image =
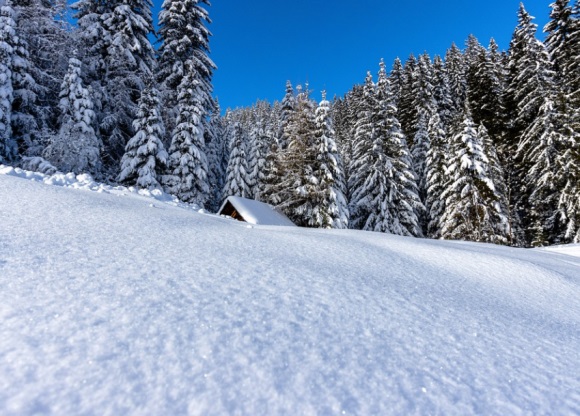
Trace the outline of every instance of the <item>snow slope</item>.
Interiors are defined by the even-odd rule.
[[[580,258],[556,252],[515,249],[479,244],[423,240],[355,231],[329,231],[282,227],[254,226],[206,214],[156,194],[157,200],[125,189],[92,185],[84,178],[51,179],[0,166],[0,235],[0,415],[64,414],[213,415],[336,414],[411,415],[415,414],[580,415]]]

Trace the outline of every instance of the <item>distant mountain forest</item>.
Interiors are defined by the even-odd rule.
[[[222,112],[212,94],[212,77],[216,67],[209,56],[209,0],[165,0],[159,15],[159,29],[154,33],[151,0],[80,0],[70,5],[64,0],[4,0],[0,15],[0,163],[47,173],[61,172],[88,173],[101,182],[161,190],[214,212],[230,194],[272,204],[300,226],[322,228],[348,228],[419,237],[465,240],[525,247],[580,242],[580,0],[554,0],[543,42],[538,39],[538,28],[522,3],[508,51],[500,51],[493,38],[486,48],[472,35],[461,49],[453,43],[444,56],[409,56],[404,63],[397,57],[389,71],[383,61],[342,98],[315,100],[307,86],[287,84],[282,102],[258,102],[251,107]],[[152,33],[158,39],[155,48],[150,40]]]

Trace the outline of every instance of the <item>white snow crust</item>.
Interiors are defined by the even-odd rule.
[[[167,197],[100,185],[87,178],[59,174],[51,177],[0,166],[0,415],[69,414],[102,415],[332,415],[336,414],[379,415],[506,415],[580,415],[580,258],[556,251],[524,250],[481,244],[424,240],[368,232],[246,225],[205,213]]]
[[[570,244],[566,245],[559,245],[541,248],[541,250],[543,250],[553,252],[561,253],[573,256],[580,257],[580,244]]]

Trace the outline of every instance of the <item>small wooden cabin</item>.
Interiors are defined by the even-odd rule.
[[[223,215],[231,217],[237,220],[246,222],[250,224],[259,225],[294,226],[296,225],[283,214],[270,205],[262,202],[230,195],[224,202],[218,212],[219,215]]]

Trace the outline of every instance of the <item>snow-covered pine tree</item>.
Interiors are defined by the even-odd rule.
[[[493,222],[495,230],[495,234],[501,237],[496,241],[491,240],[500,244],[505,244],[505,238],[507,238],[507,243],[511,245],[518,245],[521,240],[520,236],[515,233],[520,229],[513,224],[519,224],[518,220],[513,218],[513,215],[510,210],[509,201],[509,189],[506,184],[505,173],[497,152],[497,148],[493,139],[483,124],[478,127],[477,133],[481,140],[484,152],[488,161],[488,175],[492,183],[493,183],[498,206],[496,210],[500,213],[498,220]]]
[[[287,126],[291,118],[295,112],[296,103],[296,99],[293,87],[289,79],[286,83],[286,92],[281,104],[280,123],[280,129],[278,133],[278,146],[280,150],[285,150],[289,143],[289,138],[287,135]]]
[[[543,29],[546,34],[545,45],[551,57],[558,80],[563,87],[567,89],[571,80],[568,73],[569,66],[578,55],[578,44],[573,43],[572,37],[575,23],[572,13],[572,7],[569,0],[555,0],[550,5],[551,8],[550,19]]]
[[[564,167],[560,165],[559,149],[564,148],[564,138],[557,129],[558,116],[554,103],[549,94],[544,99],[538,115],[524,132],[517,151],[519,156],[517,160],[525,160],[527,168],[523,177],[523,186],[529,190],[527,199],[522,202],[529,209],[527,225],[527,239],[534,247],[563,242],[561,238],[566,227],[560,223],[559,218],[556,214],[558,200],[561,190],[564,186]]]
[[[265,158],[263,140],[267,141],[265,135],[265,126],[268,103],[259,101],[249,108],[245,117],[244,129],[248,132],[248,140],[246,148],[247,156],[247,178],[249,190],[249,197],[253,199],[257,199],[259,184],[260,171],[263,167]]]
[[[452,122],[454,105],[450,92],[450,88],[444,63],[441,57],[437,55],[433,61],[433,96],[437,105],[437,109],[441,123],[442,122],[445,129],[451,126]]]
[[[479,124],[483,124],[487,130],[493,141],[497,146],[501,142],[501,138],[505,131],[505,127],[503,118],[504,110],[503,98],[505,89],[505,83],[503,71],[503,64],[501,56],[498,51],[498,46],[492,38],[487,51],[483,48],[478,49],[478,54],[473,58],[476,60],[472,63],[473,71],[471,81],[468,85],[468,96],[471,104],[476,102],[477,110],[473,110],[474,123]]]
[[[493,182],[489,174],[489,162],[484,152],[482,140],[472,120],[467,103],[462,124],[463,128],[452,138],[450,152],[451,154],[447,170],[448,181],[446,188],[441,197],[445,200],[445,212],[441,220],[441,237],[445,239],[456,239],[483,242],[507,243],[506,233],[498,234],[498,225],[506,221],[502,216]]]
[[[466,78],[466,96],[469,101],[474,123],[479,126],[482,122],[483,116],[481,113],[487,109],[482,101],[482,96],[487,92],[485,88],[489,88],[489,82],[485,82],[492,75],[487,72],[490,66],[486,65],[487,55],[486,49],[482,46],[474,35],[469,35],[466,44],[465,56]]]
[[[15,33],[12,39],[13,44],[12,67],[11,66],[13,97],[11,115],[11,122],[12,138],[17,144],[18,152],[20,156],[35,156],[39,155],[43,148],[43,144],[38,140],[39,132],[39,119],[36,104],[40,87],[36,82],[34,76],[27,42],[19,33],[19,24],[20,20],[16,5],[12,2],[8,1],[4,4],[9,8],[12,3],[13,15],[16,24],[15,29]]]
[[[188,62],[184,68],[185,74],[182,80],[182,84],[178,86],[177,117],[169,151],[169,178],[165,179],[168,190],[182,201],[199,204],[203,208],[209,197],[208,172],[208,164],[206,154],[202,119],[205,114],[204,103],[198,91],[203,88],[203,83],[193,65]]]
[[[427,192],[426,163],[427,155],[431,146],[431,140],[429,134],[428,125],[429,119],[437,112],[433,109],[431,113],[426,109],[420,107],[418,114],[418,120],[415,127],[415,133],[411,153],[413,164],[413,170],[416,175],[419,195],[422,202],[424,204],[426,200]],[[421,226],[425,231],[426,223],[426,218],[421,218]]]
[[[552,66],[548,52],[543,43],[536,38],[537,25],[533,23],[533,19],[521,3],[518,15],[518,25],[511,40],[509,52],[509,71],[507,93],[510,99],[508,103],[516,109],[513,115],[515,121],[514,130],[515,140],[519,141],[520,135],[535,119],[546,95],[554,90],[554,73],[551,69]]]
[[[428,123],[430,118],[438,109],[434,96],[433,73],[433,67],[429,55],[423,53],[419,58],[418,62],[417,73],[413,90],[415,94],[414,99],[414,106],[416,113],[416,118],[413,122],[412,129],[413,138],[412,143],[411,152],[413,163],[413,170],[416,174],[420,197],[423,204],[425,203],[426,193],[426,177],[425,162],[430,146],[430,139],[428,133]],[[423,230],[426,231],[427,220],[425,216],[421,216],[421,225]]]
[[[565,243],[580,242],[580,51],[576,45],[580,45],[580,1],[576,0],[570,10],[566,7],[561,7],[559,13],[552,17],[553,21],[559,21],[556,28],[545,27],[548,34],[546,42],[556,64],[556,69],[560,79],[563,98],[562,113],[562,131],[564,143],[559,155],[559,164],[563,169],[563,185],[559,198],[557,212],[557,218],[565,227],[564,234],[558,239]],[[553,32],[557,33],[552,43],[550,36]]]
[[[262,200],[261,196],[265,189],[265,180],[266,174],[265,169],[267,156],[273,143],[276,139],[276,134],[277,130],[274,125],[272,117],[273,115],[273,108],[267,101],[258,101],[254,106],[251,114],[249,120],[250,139],[248,149],[248,162],[249,184],[251,190],[250,194],[253,199]]]
[[[14,102],[12,71],[15,54],[14,49],[18,47],[18,40],[16,34],[16,24],[13,18],[14,14],[10,0],[0,8],[0,163],[13,163],[16,159],[18,154],[16,142],[12,139],[12,129],[11,125],[13,100]]]
[[[343,166],[345,185],[343,192],[349,202],[351,196],[348,185],[350,178],[350,167],[352,162],[353,152],[353,144],[355,136],[355,128],[358,117],[359,109],[363,100],[363,87],[359,85],[355,85],[345,96],[343,100],[336,100],[332,108],[333,112],[333,117],[336,135],[336,140],[340,154]]]
[[[229,196],[237,196],[247,198],[250,196],[250,188],[248,183],[247,160],[247,143],[248,139],[240,121],[235,123],[231,131],[232,135],[230,143],[230,154],[226,174],[226,180],[222,195],[223,200]]]
[[[469,88],[470,79],[473,75],[474,71],[473,72],[474,67],[481,50],[484,49],[477,38],[473,34],[469,34],[467,39],[465,42],[464,60],[465,64],[466,78]]]
[[[402,81],[400,88],[400,94],[397,117],[400,122],[404,136],[410,140],[409,146],[412,146],[412,140],[414,136],[414,125],[417,119],[416,97],[417,93],[416,89],[418,85],[417,81],[419,76],[418,61],[412,53],[407,60],[404,67]]]
[[[326,92],[323,92],[322,100],[316,109],[314,144],[316,158],[313,167],[313,176],[316,180],[314,194],[313,210],[309,225],[316,228],[348,228],[348,210],[346,200],[343,193],[344,185],[344,180],[339,152],[334,137],[334,132],[330,115],[330,104],[326,99]]]
[[[448,180],[446,171],[447,163],[448,145],[444,125],[438,113],[434,113],[429,120],[428,127],[428,134],[431,141],[429,149],[427,153],[425,165],[426,189],[427,191],[425,205],[428,220],[427,229],[427,236],[431,238],[439,238],[441,235],[441,220],[445,210],[445,202],[442,196],[445,189],[445,184]]]
[[[152,5],[151,0],[113,0],[105,2],[97,0],[79,0],[71,6],[76,12],[75,17],[78,21],[81,50],[85,52],[82,60],[88,69],[87,76],[100,104],[98,115],[98,135],[103,139],[104,149],[102,156],[104,168],[107,175],[116,176],[121,158],[124,154],[127,143],[134,134],[133,125],[141,93],[145,86],[145,81],[152,75],[155,65],[154,50],[148,38],[153,29],[151,10]]]
[[[415,177],[411,169],[411,158],[399,123],[396,117],[397,112],[384,65],[382,61],[374,99],[375,105],[370,108],[370,123],[372,127],[370,133],[371,148],[365,159],[367,172],[361,187],[355,189],[354,196],[366,217],[358,220],[362,222],[362,229],[366,230],[413,236],[418,236],[422,235],[417,215],[423,208],[418,195]]]
[[[348,187],[350,195],[349,202],[349,207],[350,219],[349,224],[350,228],[359,229],[363,228],[369,215],[370,209],[366,203],[364,189],[365,181],[369,174],[370,165],[369,160],[370,153],[373,145],[372,140],[373,127],[372,122],[373,111],[378,107],[374,84],[369,70],[365,79],[362,98],[357,109],[358,112],[354,129],[354,137],[352,147],[352,156],[350,160],[349,170]]]
[[[401,95],[401,91],[404,80],[403,81],[404,73],[404,69],[401,60],[397,57],[394,61],[391,71],[389,75],[389,80],[394,99],[395,101],[394,103],[398,108],[399,104]]]
[[[451,47],[447,50],[445,57],[445,67],[451,95],[453,102],[453,117],[454,123],[461,120],[467,96],[466,66],[464,57],[460,49],[459,49],[454,42]]]
[[[189,71],[195,73],[198,81],[197,91],[198,99],[202,107],[201,122],[205,123],[208,115],[214,110],[215,104],[211,96],[212,90],[212,77],[216,66],[209,57],[209,40],[211,33],[206,26],[211,23],[208,11],[202,5],[210,6],[210,2],[206,0],[164,0],[159,16],[159,28],[158,32],[160,45],[158,50],[159,64],[157,74],[157,78],[160,83],[164,99],[164,119],[168,129],[173,130],[180,92],[180,87],[183,83],[183,78],[187,76]],[[208,126],[199,126],[207,131]]]
[[[44,158],[63,172],[86,173],[97,175],[100,171],[100,154],[102,143],[96,136],[94,128],[95,114],[93,110],[93,102],[89,91],[83,84],[81,76],[81,62],[76,58],[70,58],[69,67],[61,86],[59,108],[61,112],[59,131],[51,139],[43,154]]]
[[[275,178],[277,166],[278,152],[277,137],[279,129],[280,102],[276,102],[273,106],[268,106],[267,112],[263,116],[263,123],[264,128],[258,144],[259,154],[259,158],[257,164],[258,169],[257,186],[255,193],[256,199],[265,202],[269,200],[269,191],[272,183],[276,182]]]
[[[565,243],[580,243],[580,147],[576,144],[580,141],[580,137],[576,136],[568,139],[568,143],[564,143],[564,151],[560,156],[558,163],[562,168],[564,173],[564,182],[558,199],[558,203],[556,213],[556,219],[562,224],[563,232],[558,241]]]
[[[21,120],[25,124],[20,128],[14,129],[19,141],[24,140],[25,153],[37,156],[44,146],[47,138],[53,135],[58,128],[58,122],[60,115],[58,108],[60,87],[68,68],[68,59],[72,54],[74,41],[69,20],[64,16],[67,5],[66,1],[58,0],[13,0],[12,3],[17,14],[17,33],[21,41],[22,46],[26,46],[30,53],[26,60],[26,72],[30,74],[32,80],[27,80],[25,88],[34,92],[34,98],[28,108],[23,108],[20,113],[28,115],[34,120]]]
[[[280,201],[279,196],[280,189],[279,188],[282,176],[283,176],[283,169],[281,153],[279,149],[277,140],[272,140],[269,148],[266,154],[263,170],[263,177],[262,179],[263,187],[260,193],[260,200],[276,206]]]
[[[429,118],[437,109],[437,104],[434,95],[434,88],[433,65],[428,54],[425,53],[420,56],[417,63],[417,77],[414,79],[415,85],[412,89],[415,93],[413,104],[416,112],[413,122],[413,133],[416,132],[418,123],[420,118],[423,117],[420,113],[422,112],[426,113]]]
[[[568,63],[567,61],[562,70],[568,82],[570,94],[569,102],[574,112],[573,115],[574,124],[573,128],[574,132],[580,135],[580,51],[576,47]],[[572,10],[568,39],[570,47],[573,47],[580,44],[580,0],[575,0]]]
[[[164,128],[160,112],[160,103],[159,94],[155,88],[150,85],[153,81],[149,81],[141,94],[136,118],[133,123],[133,127],[136,133],[129,141],[121,161],[121,171],[117,180],[128,185],[149,189],[161,189],[160,178],[166,168],[168,156],[161,140],[164,133]]]
[[[512,190],[510,203],[512,207],[511,211],[516,217],[521,218],[521,226],[526,232],[526,244],[531,244],[533,239],[542,238],[532,230],[542,226],[538,221],[538,215],[543,216],[547,213],[537,214],[531,212],[529,203],[532,193],[536,187],[529,174],[533,164],[529,150],[540,146],[539,139],[543,135],[530,133],[539,129],[538,123],[542,123],[539,110],[544,106],[544,114],[555,112],[553,96],[556,87],[549,55],[543,43],[536,38],[537,26],[522,4],[518,13],[518,23],[510,44],[508,84],[505,97],[508,132],[504,136],[504,140],[501,144],[502,155],[506,156],[507,168],[512,170],[507,174],[511,178],[510,189]],[[554,130],[558,131],[558,123],[553,125]],[[545,102],[546,98],[552,101],[549,105]]]
[[[580,51],[578,47],[580,43],[580,1],[576,0],[571,8],[567,2],[556,0],[552,5],[552,11],[551,20],[544,30],[547,34],[546,44],[554,60],[561,93],[559,102],[561,131],[563,142],[558,157],[558,165],[562,167],[562,185],[557,207],[556,218],[563,226],[564,230],[558,240],[565,243],[580,242]]]
[[[286,126],[285,134],[288,139],[288,147],[282,151],[284,174],[281,185],[282,193],[285,197],[278,206],[299,226],[308,226],[316,202],[314,198],[315,192],[316,179],[313,175],[313,168],[316,157],[314,145],[315,123],[315,104],[310,98],[307,84],[303,91],[301,86],[297,87],[297,93],[295,110]]]
[[[219,210],[222,198],[222,193],[225,182],[225,177],[229,155],[229,143],[227,143],[227,127],[224,119],[221,115],[219,104],[216,99],[216,109],[211,119],[212,140],[206,144],[208,164],[208,176],[209,198],[206,204],[207,209],[214,213]]]

